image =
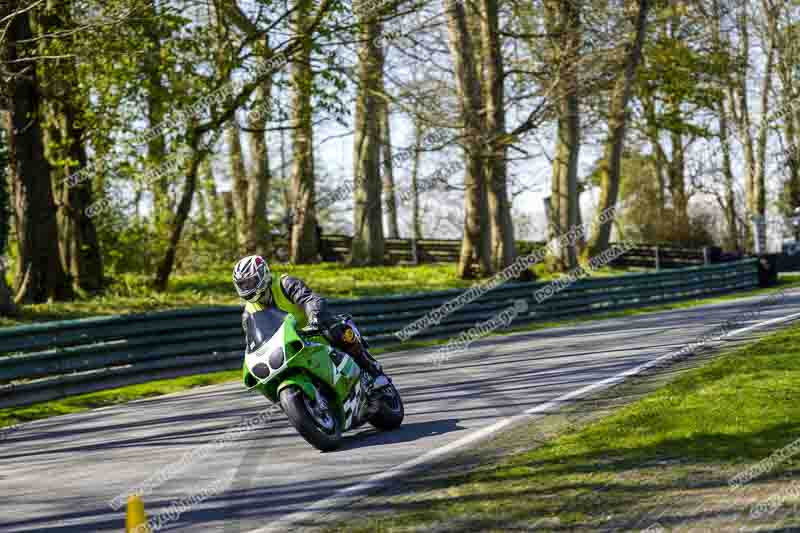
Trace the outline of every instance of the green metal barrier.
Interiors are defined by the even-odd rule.
[[[223,306],[63,321],[0,329],[0,407],[20,406],[159,379],[238,368],[241,364],[243,345],[241,326],[241,308]],[[491,290],[444,318],[437,324],[419,332],[413,339],[444,338],[455,335],[493,317],[521,298],[528,304],[528,310],[515,318],[513,325],[596,312],[603,312],[717,294],[756,287],[758,282],[756,259],[739,262],[613,277],[578,280],[539,304],[534,300],[536,291],[548,286],[548,282],[508,283]],[[463,293],[460,289],[419,294],[330,301],[333,313],[351,313],[372,345],[398,344],[397,332]]]

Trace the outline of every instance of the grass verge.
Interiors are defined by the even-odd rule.
[[[172,309],[206,305],[235,305],[240,302],[232,286],[230,269],[226,266],[207,272],[172,275],[167,292],[159,293],[151,289],[149,276],[137,274],[114,275],[103,294],[69,301],[24,306],[20,314],[14,317],[0,317],[0,327],[17,325],[25,323]],[[468,287],[471,282],[457,279],[455,264],[441,264],[355,268],[332,263],[313,265],[274,265],[274,273],[278,275],[286,273],[303,279],[317,292],[331,298],[341,298]]]
[[[197,387],[229,382],[241,377],[241,370],[233,370],[150,382],[148,383],[117,388],[24,407],[16,407],[0,409],[0,427],[7,427],[21,423],[54,416],[74,413],[105,406],[118,404],[140,399],[158,396],[191,389]]]
[[[150,289],[148,276],[134,274],[116,275],[102,295],[76,299],[72,301],[24,306],[20,314],[14,317],[0,317],[0,328],[26,323],[183,308],[205,305],[237,305],[239,301],[232,287],[230,269],[223,267],[209,272],[176,274],[171,278],[168,290],[161,294]],[[322,263],[313,265],[274,265],[274,273],[278,275],[286,273],[304,279],[312,289],[329,298],[353,298],[394,294],[407,294],[449,289],[465,289],[475,284],[476,280],[458,280],[455,264],[426,264],[415,266],[353,267],[336,263]],[[596,277],[618,275],[643,269],[619,269],[606,267],[595,272]],[[553,275],[545,270],[544,265],[536,265],[536,274],[540,280],[552,279]]]
[[[768,458],[800,437],[800,328],[796,325],[685,372],[652,393],[600,419],[541,444],[539,421],[518,430],[514,438],[526,450],[484,462],[467,472],[413,481],[408,490],[383,502],[361,503],[356,512],[360,518],[327,526],[323,531],[377,532],[444,531],[689,531],[798,531],[800,519],[794,511],[800,502],[800,459],[791,454],[800,452],[800,440],[774,461]],[[755,478],[739,486],[731,485],[730,479],[752,472]],[[377,511],[365,517],[370,508]]]

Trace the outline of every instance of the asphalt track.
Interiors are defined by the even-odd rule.
[[[391,484],[399,465],[423,466],[431,458],[469,443],[523,412],[548,411],[554,399],[572,395],[679,349],[725,321],[734,321],[738,329],[800,313],[800,291],[790,291],[775,305],[756,309],[759,297],[682,310],[591,322],[580,325],[485,339],[439,367],[428,363],[429,350],[383,355],[382,359],[406,401],[406,421],[400,430],[384,434],[365,427],[347,436],[342,450],[322,455],[299,438],[281,413],[254,429],[236,432],[229,445],[215,445],[228,429],[245,420],[254,419],[268,406],[265,399],[247,391],[237,382],[34,422],[0,434],[0,532],[121,531],[124,527],[124,508],[114,511],[109,504],[115,496],[127,494],[199,447],[209,452],[148,487],[144,505],[151,518],[183,499],[201,500],[164,525],[163,531],[208,531],[233,532],[290,530],[294,518],[307,518],[353,488],[372,490],[379,484]]]

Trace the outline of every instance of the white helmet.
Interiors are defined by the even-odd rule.
[[[253,255],[244,258],[238,261],[233,270],[233,281],[238,294],[240,297],[249,302],[256,302],[269,288],[272,278],[267,262],[261,256]]]

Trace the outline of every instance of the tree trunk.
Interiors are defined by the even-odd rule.
[[[735,100],[731,88],[734,83],[732,73],[728,72],[723,79],[728,88],[727,92],[720,95],[717,104],[720,140],[722,151],[722,171],[724,179],[724,187],[722,204],[724,212],[726,227],[725,249],[734,252],[741,250],[735,192],[735,178],[732,163],[731,137],[729,123],[729,118],[733,117],[734,122],[736,121]],[[712,37],[715,53],[726,53],[730,43],[722,43],[721,26],[721,6],[719,0],[715,0],[712,5],[714,15],[711,19]]]
[[[569,232],[571,228],[578,228],[578,207],[577,178],[580,143],[578,99],[576,93],[565,97],[560,106],[562,115],[559,119],[558,135],[559,151],[557,165],[562,167],[557,177],[560,182],[557,200],[559,205],[558,212],[559,216],[557,234],[562,235]],[[565,242],[561,250],[561,257],[562,267],[573,269],[578,265],[577,249],[574,243]]]
[[[245,252],[246,228],[249,221],[247,216],[248,184],[241,143],[240,132],[234,122],[225,129],[226,142],[228,146],[232,196],[236,230],[236,242],[240,253]]]
[[[733,115],[743,148],[745,164],[745,193],[747,217],[748,222],[755,216],[763,217],[766,211],[765,164],[767,129],[770,115],[767,111],[762,114],[762,121],[755,139],[751,132],[751,119],[749,111],[748,98],[749,94],[748,75],[750,68],[750,50],[748,10],[748,4],[743,2],[737,16],[737,23],[740,36],[740,40],[737,75],[729,90],[731,99],[735,104]],[[772,83],[772,73],[775,51],[774,43],[775,35],[769,35],[766,70],[762,83],[760,98],[762,109],[768,109],[770,91]],[[746,245],[751,251],[754,247],[754,241],[749,222],[745,227],[747,239]]]
[[[678,131],[672,131],[670,134],[672,157],[667,167],[669,179],[669,189],[674,210],[674,217],[672,234],[676,240],[689,239],[688,195],[686,190],[685,177],[685,162],[683,141],[683,137]]]
[[[650,143],[653,154],[653,171],[656,178],[656,194],[658,214],[659,220],[664,220],[666,206],[665,187],[666,189],[665,170],[667,166],[666,161],[666,157],[660,141],[660,130],[656,119],[655,106],[655,99],[652,91],[648,90],[642,95],[641,99],[645,117],[647,137]]]
[[[578,182],[575,201],[576,217],[576,227],[580,228],[584,227],[583,219],[580,206],[581,206],[581,195],[584,191],[584,186],[582,183]],[[580,255],[586,247],[586,236],[584,232],[579,232],[576,239],[577,247],[577,253]]]
[[[169,239],[163,256],[157,267],[156,274],[153,281],[153,287],[156,291],[163,292],[167,290],[170,276],[174,267],[177,251],[186,222],[189,216],[196,188],[198,171],[205,154],[197,150],[199,141],[196,135],[192,134],[190,143],[191,151],[186,164],[186,178],[183,190],[173,219],[170,224],[169,231]]]
[[[381,110],[380,115],[383,179],[383,195],[386,206],[387,222],[387,237],[391,239],[399,239],[398,211],[393,168],[391,136],[391,127],[388,102],[383,97],[379,103]]]
[[[259,113],[252,118],[249,127],[255,131],[248,133],[250,155],[253,159],[248,178],[247,204],[244,249],[245,253],[268,256],[270,252],[270,230],[267,215],[267,201],[271,180],[271,175],[268,150],[265,138],[265,131],[268,120],[268,114]],[[271,80],[258,89],[256,101],[261,103],[262,107],[271,104]]]
[[[733,172],[731,157],[730,135],[728,129],[728,118],[724,102],[724,97],[721,97],[718,105],[719,123],[722,154],[722,168],[724,179],[724,213],[726,224],[726,241],[725,248],[730,251],[735,251],[739,250],[739,235],[736,209],[735,186],[735,178]]]
[[[196,193],[196,220],[198,228],[207,229],[214,219],[209,215],[213,209],[214,197],[210,194],[209,179],[210,168],[207,159],[199,166],[198,173],[198,185]]]
[[[287,238],[286,245],[287,257],[289,255],[293,230],[293,214],[295,211],[293,193],[289,180],[287,176],[288,162],[286,142],[286,133],[285,129],[281,129],[280,134],[280,179],[282,186],[283,205],[284,209],[281,219],[283,222],[284,233]]]
[[[797,130],[800,125],[795,114],[790,112],[784,118],[784,133],[789,152],[787,153],[785,162],[788,174],[786,180],[784,191],[784,202],[785,206],[784,210],[787,215],[792,216],[795,208],[800,207],[800,151],[798,151],[798,142],[800,142],[800,137]]]
[[[577,179],[580,145],[580,109],[577,68],[579,51],[581,44],[580,21],[580,3],[567,0],[557,0],[546,3],[547,33],[554,36],[554,41],[551,45],[550,55],[557,70],[558,120],[556,146],[556,155],[553,165],[551,204],[551,238],[556,238],[578,225],[578,202]],[[577,267],[578,259],[575,243],[565,242],[556,255],[554,266],[561,271]]]
[[[221,194],[223,209],[224,218],[225,222],[235,229],[236,224],[236,220],[235,211],[233,204],[233,195],[231,191],[223,191]],[[235,237],[235,230],[234,235]]]
[[[146,80],[146,110],[149,129],[148,132],[157,132],[147,138],[147,164],[149,168],[160,168],[165,162],[167,151],[165,134],[159,126],[164,123],[170,93],[164,85],[162,77],[161,32],[158,27],[160,19],[156,0],[147,0],[143,7],[144,17],[150,22],[144,26],[144,34],[149,43],[143,58],[143,74]],[[165,232],[173,207],[169,192],[168,176],[163,176],[150,183],[150,190],[153,196],[153,226],[157,235],[161,238],[167,236]]]
[[[483,159],[483,148],[482,135],[483,121],[480,115],[482,107],[481,88],[473,60],[475,52],[471,36],[468,30],[464,7],[458,0],[445,0],[445,7],[449,37],[449,46],[456,74],[457,88],[465,139],[463,141],[466,163],[464,183],[465,189],[465,211],[464,234],[458,270],[458,274],[462,279],[487,275],[492,272],[490,238],[490,233],[482,231],[488,215]]]
[[[292,182],[294,209],[290,255],[293,263],[309,263],[315,261],[318,256],[319,244],[317,236],[317,221],[315,207],[315,188],[313,150],[313,134],[311,96],[313,83],[313,72],[311,64],[311,37],[305,32],[305,23],[311,12],[312,0],[297,0],[293,24],[295,33],[304,36],[300,49],[293,55],[291,81],[293,93],[293,159]]]
[[[41,64],[38,70],[42,80],[43,93],[50,95],[42,104],[43,130],[45,154],[52,167],[54,195],[57,207],[57,223],[59,234],[59,248],[63,267],[72,277],[73,288],[80,291],[95,292],[101,289],[103,284],[102,259],[94,222],[85,212],[92,203],[92,180],[69,178],[87,171],[87,158],[84,146],[85,130],[81,124],[81,101],[74,91],[77,84],[77,73],[74,60],[57,59]],[[69,29],[73,26],[69,13],[65,13],[50,0],[45,8],[38,13],[35,21],[42,35],[54,35]],[[40,53],[45,56],[49,52],[47,45],[54,44],[69,47],[74,36],[68,33],[65,37],[55,38],[40,42]]]
[[[769,131],[770,113],[762,111],[761,121],[756,139],[756,170],[752,187],[753,198],[752,202],[756,215],[762,218],[766,216],[766,164],[767,142]],[[769,109],[772,86],[775,52],[775,34],[770,34],[765,72],[763,77],[760,97],[762,110]]]
[[[608,132],[604,150],[604,157],[601,169],[601,189],[598,210],[591,239],[586,252],[591,256],[596,256],[608,249],[612,224],[615,217],[609,209],[616,206],[619,187],[622,154],[627,126],[627,107],[631,94],[632,85],[637,68],[640,62],[646,33],[648,15],[651,5],[651,0],[638,0],[638,8],[634,40],[629,45],[625,57],[623,70],[619,73],[611,96]]]
[[[742,146],[744,162],[744,179],[745,203],[748,220],[752,217],[755,211],[753,184],[755,180],[756,166],[756,160],[750,122],[749,107],[747,101],[747,86],[746,75],[736,82],[734,102],[736,102],[738,109],[737,131],[739,135]],[[747,224],[748,241],[750,241],[750,225]],[[752,244],[748,242],[748,248]]]
[[[272,77],[267,77],[263,83],[256,88],[253,108],[247,114],[245,137],[251,162],[249,166],[245,165],[242,147],[241,133],[235,120],[225,131],[230,154],[230,171],[232,179],[232,193],[231,198],[236,221],[236,237],[239,253],[249,255],[269,255],[270,237],[267,215],[267,202],[271,179],[269,164],[269,155],[266,142],[266,127],[272,115]],[[224,24],[233,24],[250,39],[255,41],[254,52],[261,60],[261,66],[268,67],[273,55],[268,36],[260,32],[258,28],[235,3],[217,2],[217,8],[223,15]],[[223,53],[228,35],[227,31],[221,31],[218,35],[220,53],[217,58],[218,69],[222,72],[228,69]]]
[[[420,194],[418,182],[423,134],[423,130],[418,118],[415,122],[414,134],[415,134],[414,156],[412,165],[411,182],[412,206],[412,235],[414,240],[419,240],[423,238],[421,214],[420,211]]]
[[[92,181],[87,181],[70,187],[68,177],[87,168],[87,157],[83,142],[85,132],[79,125],[78,112],[70,103],[70,96],[64,95],[63,99],[53,105],[53,118],[58,122],[50,130],[50,137],[61,146],[67,146],[67,154],[69,161],[76,162],[75,166],[63,165],[53,176],[58,209],[59,246],[62,263],[71,276],[74,289],[87,293],[93,293],[101,290],[103,286],[103,267],[101,251],[94,220],[87,215],[87,208],[92,205]],[[50,161],[64,161],[64,158],[54,158]]]
[[[78,77],[74,59],[59,59],[46,62],[39,66],[44,93],[50,95],[42,103],[45,154],[52,169],[52,184],[57,207],[57,223],[59,234],[59,246],[62,265],[72,278],[73,289],[86,293],[95,293],[103,288],[103,272],[102,257],[94,221],[87,213],[87,208],[92,205],[92,179],[83,179],[83,172],[94,172],[87,168],[87,156],[84,144],[86,136],[81,109],[83,103],[75,92],[78,82]],[[39,13],[36,21],[42,35],[52,35],[68,30],[74,26],[67,13],[53,5],[50,0],[46,8]],[[41,55],[48,55],[47,44],[69,46],[75,35],[69,34],[61,38],[52,38],[39,44]]]
[[[14,302],[12,293],[5,280],[6,268],[4,263],[0,262],[0,316],[8,316],[16,314],[18,310]]]
[[[210,160],[205,158],[199,169],[199,174],[204,195],[206,199],[207,209],[207,215],[214,225],[221,226],[226,224],[224,201],[218,192]]]
[[[4,69],[4,98],[9,109],[7,120],[11,181],[13,188],[18,254],[15,284],[15,303],[41,303],[51,300],[61,300],[72,297],[71,283],[62,266],[60,258],[56,213],[50,178],[50,166],[45,158],[41,120],[41,102],[37,73],[24,59],[25,53],[22,42],[29,42],[33,37],[28,12],[14,14],[21,8],[19,0],[0,3],[0,19],[11,17],[5,32],[1,61]]]
[[[747,3],[742,3],[737,16],[737,25],[740,33],[737,66],[732,82],[729,86],[729,96],[732,103],[732,113],[736,126],[743,152],[744,164],[744,182],[746,221],[745,226],[746,241],[745,245],[747,249],[752,249],[753,243],[750,221],[755,212],[754,195],[754,186],[756,171],[756,160],[753,137],[751,131],[751,123],[748,100],[748,86],[747,81],[750,64],[750,46],[748,20],[748,8]]]
[[[496,270],[500,270],[512,264],[516,257],[516,250],[510,200],[507,189],[507,146],[505,140],[506,129],[505,118],[504,70],[499,29],[499,15],[498,0],[482,0],[481,33],[485,75],[483,96],[486,106],[486,124],[485,131],[490,140],[490,153],[486,163],[486,179],[488,194],[488,207],[491,225],[492,266]]]
[[[2,147],[0,147],[0,315],[11,315],[16,314],[17,310],[13,300],[13,295],[6,281],[6,267],[7,269],[6,257],[10,232],[11,207],[9,191],[7,186],[8,150],[7,136],[4,130],[0,130],[0,142],[2,142]]]
[[[578,227],[577,192],[577,175],[578,155],[580,139],[577,121],[571,111],[564,108],[571,108],[577,103],[577,98],[568,96],[561,99],[558,107],[561,115],[558,120],[557,135],[556,156],[553,162],[553,173],[551,191],[551,205],[550,238],[555,239],[567,233],[571,227]],[[561,271],[577,267],[577,251],[575,245],[565,242],[554,257],[553,268]]]
[[[355,104],[354,175],[354,231],[350,260],[353,265],[379,265],[384,263],[383,213],[381,197],[382,183],[380,173],[380,152],[381,144],[379,92],[382,86],[382,56],[380,39],[381,31],[380,24],[371,13],[364,16],[359,14],[359,80]]]
[[[800,207],[800,156],[798,130],[800,126],[800,113],[796,113],[796,88],[795,69],[800,59],[798,52],[798,28],[794,25],[787,25],[783,28],[778,27],[779,10],[768,10],[769,16],[769,29],[771,34],[776,36],[776,66],[781,84],[781,109],[784,110],[783,123],[783,131],[788,152],[782,162],[786,164],[787,175],[783,190],[783,211],[786,216],[793,216],[794,208]]]

